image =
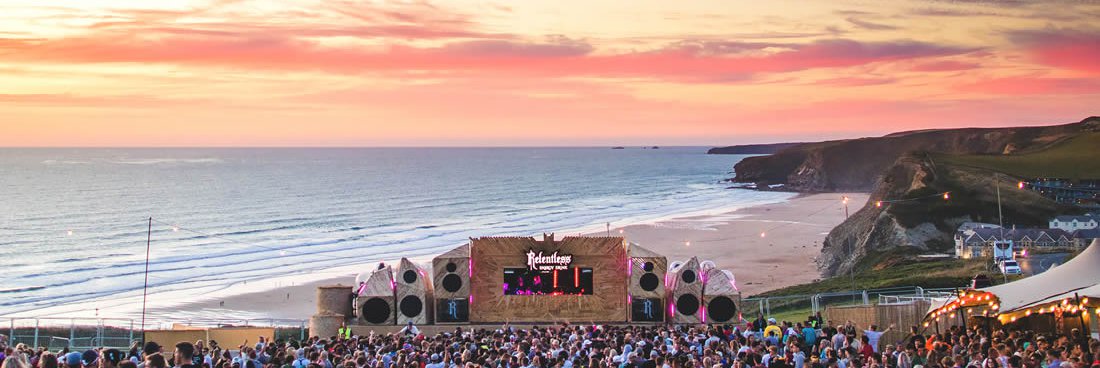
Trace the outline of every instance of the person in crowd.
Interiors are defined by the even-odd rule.
[[[0,368],[31,368],[30,362],[26,355],[18,352],[13,352],[15,353],[9,355],[5,353],[5,358],[2,364],[0,364]]]
[[[767,319],[758,327],[755,322],[732,325],[667,326],[564,324],[523,328],[507,325],[495,329],[460,327],[430,335],[413,325],[407,325],[398,332],[384,334],[315,336],[303,340],[263,338],[258,344],[242,343],[234,350],[220,348],[214,342],[176,343],[171,359],[166,359],[158,342],[131,345],[128,352],[107,348],[81,352],[62,351],[57,355],[20,344],[2,347],[3,368],[267,368],[764,368],[1100,368],[1100,341],[1083,332],[1056,333],[982,326],[952,327],[933,333],[925,329],[913,328],[908,335],[886,340],[893,325],[880,333],[875,325],[864,331],[851,322],[837,325],[830,321],[813,328],[817,316],[811,316],[805,321],[792,323]]]
[[[82,368],[82,362],[83,354],[76,352],[70,352],[65,355],[64,363],[67,368]]]
[[[161,353],[153,353],[145,357],[144,367],[149,368],[168,368],[168,362]]]
[[[103,349],[98,352],[92,351],[93,354],[98,354],[99,366],[98,368],[119,368],[120,361],[123,361],[123,353],[116,349]]]
[[[173,358],[173,363],[175,368],[200,368],[194,364],[194,357],[196,350],[195,345],[189,342],[181,342],[175,345],[175,350]]]

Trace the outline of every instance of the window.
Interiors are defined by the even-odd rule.
[[[593,268],[571,267],[559,270],[545,271],[531,270],[527,268],[505,268],[503,276],[503,295],[591,295],[593,288]]]

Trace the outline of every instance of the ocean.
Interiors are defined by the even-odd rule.
[[[161,307],[228,293],[259,290],[367,270],[379,261],[410,257],[426,257],[451,249],[473,236],[557,234],[561,236],[601,230],[690,213],[724,210],[786,200],[791,194],[732,189],[719,181],[730,176],[731,167],[746,155],[705,155],[706,147],[664,147],[659,149],[557,148],[146,149],[0,149],[0,316],[91,316],[101,308],[118,317],[131,317],[140,311],[149,220],[153,218],[150,247],[149,301]]]

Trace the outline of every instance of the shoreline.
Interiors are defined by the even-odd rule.
[[[701,214],[709,211],[689,211],[655,220],[611,228],[612,235],[622,235],[629,241],[666,256],[670,262],[698,256],[700,261],[711,260],[718,268],[732,270],[738,287],[745,297],[788,286],[812,282],[821,278],[814,262],[821,249],[821,242],[830,230],[844,220],[844,206],[840,203],[843,195],[851,199],[850,209],[853,213],[867,201],[867,193],[799,193],[785,201]],[[316,286],[337,284],[354,285],[356,274],[321,279],[265,291],[247,292],[221,298],[188,302],[166,308],[152,308],[149,315],[169,317],[183,314],[196,316],[195,320],[212,319],[205,316],[264,316],[256,319],[306,320],[315,312]],[[428,261],[435,256],[413,257],[414,261]],[[605,231],[583,233],[587,235],[604,235]]]

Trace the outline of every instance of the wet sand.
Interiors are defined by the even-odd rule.
[[[698,256],[701,261],[711,260],[720,268],[730,270],[735,274],[738,287],[746,297],[770,290],[813,281],[821,277],[813,261],[820,253],[821,244],[827,233],[844,220],[845,212],[841,197],[849,196],[849,211],[853,213],[865,204],[869,195],[861,193],[802,194],[786,202],[749,207],[721,214],[677,217],[650,223],[611,228],[612,235],[622,235],[630,241],[668,257],[670,262]],[[353,285],[355,274],[284,287],[270,291],[240,294],[223,299],[198,301],[172,307],[168,310],[152,310],[152,315],[184,317],[191,315],[265,318],[306,320],[314,313],[317,286],[336,284]]]

